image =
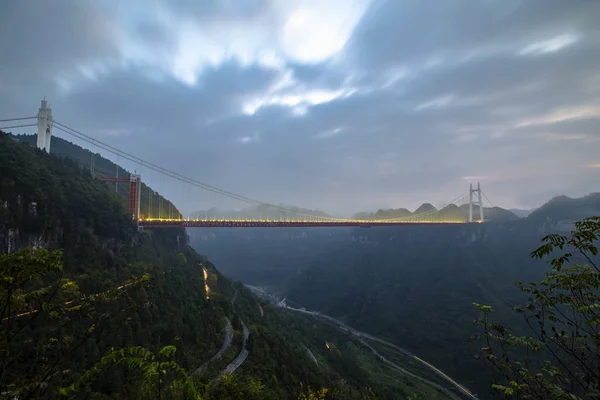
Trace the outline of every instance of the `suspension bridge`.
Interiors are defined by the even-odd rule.
[[[94,151],[90,163],[90,169],[94,175],[95,149],[101,149],[117,157],[116,176],[104,176],[96,175],[96,179],[108,182],[114,182],[117,192],[119,183],[126,185],[128,189],[126,194],[128,210],[140,228],[174,228],[259,227],[364,227],[420,225],[451,225],[484,222],[484,206],[482,200],[485,196],[479,184],[469,185],[468,194],[461,195],[439,207],[421,207],[413,213],[407,212],[400,216],[366,216],[362,218],[338,218],[325,215],[319,215],[271,204],[230,192],[185,176],[145,160],[100,141],[91,136],[53,119],[52,112],[44,98],[37,116],[0,119],[0,130],[33,127],[37,127],[37,147],[49,153],[53,129],[56,129],[90,145]],[[144,196],[141,174],[134,173],[119,177],[119,159],[129,161],[138,166],[179,182],[188,187],[200,190],[218,197],[212,202],[220,205],[224,204],[224,199],[237,202],[245,207],[240,211],[215,211],[215,209],[186,218],[175,212],[163,213],[160,204],[151,204],[156,193],[148,187]]]

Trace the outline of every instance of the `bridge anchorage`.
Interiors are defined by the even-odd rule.
[[[266,203],[240,195],[209,185],[154,164],[100,141],[93,137],[59,122],[54,119],[45,97],[36,116],[21,118],[1,119],[3,123],[16,121],[37,120],[36,123],[24,123],[20,125],[0,127],[0,129],[32,127],[37,127],[37,147],[50,154],[50,144],[54,129],[61,131],[88,145],[88,149],[93,149],[90,164],[90,169],[94,175],[96,148],[117,156],[117,177],[98,176],[96,179],[107,182],[115,182],[115,188],[118,192],[118,183],[129,183],[129,189],[126,195],[128,211],[140,229],[147,228],[232,227],[361,227],[421,225],[451,225],[484,222],[483,190],[478,182],[476,187],[469,185],[469,193],[458,197],[437,209],[430,205],[420,207],[417,211],[400,216],[394,213],[384,212],[381,218],[373,215],[362,218],[337,218],[321,215],[315,215]],[[246,210],[248,205],[254,206],[251,212],[253,217],[241,216],[242,212],[234,211],[223,213],[212,212],[212,217],[207,210],[204,218],[172,218],[176,213],[169,201],[168,213],[163,207],[162,196],[157,197],[160,203],[153,208],[152,200],[155,193],[148,188],[147,201],[142,194],[141,174],[131,174],[127,177],[119,177],[119,160],[130,162],[139,167],[155,172],[168,179],[168,183],[184,184],[184,189],[200,189],[203,194],[222,196],[217,201],[213,200],[204,203],[209,204],[218,204],[224,208],[240,209],[236,206],[230,207],[227,202],[235,201],[243,203]],[[199,199],[194,195],[193,201],[196,205]],[[270,216],[263,217],[265,212]],[[161,218],[167,214],[169,218]]]

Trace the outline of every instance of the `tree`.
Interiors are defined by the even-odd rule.
[[[177,266],[182,267],[186,265],[187,265],[187,259],[184,254],[180,252],[181,253],[177,253],[176,258],[176,262]]]
[[[315,392],[309,387],[305,393],[301,393],[299,397],[298,396],[298,400],[324,400],[326,399],[326,395],[328,391],[325,387]]]
[[[551,256],[551,269],[540,283],[533,282],[527,285],[517,282],[517,286],[530,297],[526,306],[513,307],[514,311],[521,314],[533,334],[529,336],[516,335],[513,328],[494,322],[490,318],[493,309],[489,306],[473,303],[481,314],[474,322],[483,328],[473,339],[484,343],[480,357],[488,361],[503,377],[504,383],[491,385],[494,389],[508,396],[537,399],[565,399],[600,398],[600,271],[597,261],[598,249],[597,245],[600,235],[600,217],[591,217],[575,223],[575,229],[568,235],[551,234],[542,238],[543,244],[530,254],[534,258],[541,259]]]
[[[0,392],[7,392],[25,398],[31,396],[42,397],[50,382],[59,375],[61,362],[81,343],[81,339],[67,334],[60,335],[69,319],[68,313],[82,313],[88,311],[77,301],[80,296],[77,284],[73,281],[62,277],[62,253],[58,251],[50,252],[42,249],[33,251],[28,248],[12,255],[4,254],[0,257]],[[25,369],[20,365],[24,360],[31,360]],[[87,328],[92,332],[95,326],[91,325]],[[42,322],[44,327],[35,329]]]
[[[258,400],[264,398],[264,385],[258,380],[250,378],[243,379],[231,374],[223,374],[219,380],[215,380],[208,384],[204,392],[204,398],[207,400],[233,400],[237,399]]]
[[[176,350],[175,346],[164,346],[158,353],[158,356],[143,347],[137,346],[117,350],[113,349],[106,355],[92,368],[85,373],[74,383],[67,387],[61,389],[61,395],[72,395],[78,392],[88,392],[87,385],[115,365],[122,366],[140,373],[135,375],[137,382],[130,382],[137,388],[136,392],[140,398],[175,399],[201,399],[193,382],[188,379],[186,372],[180,365],[173,360]]]
[[[0,393],[8,393],[19,398],[41,398],[52,397],[58,387],[72,378],[72,370],[79,366],[72,361],[89,338],[101,329],[109,314],[100,310],[99,305],[105,301],[112,300],[123,294],[120,288],[106,292],[87,296],[81,296],[77,283],[63,276],[62,252],[58,250],[54,251],[25,249],[14,254],[0,254]],[[122,289],[136,282],[132,281],[121,286]],[[147,275],[139,280],[147,280]]]

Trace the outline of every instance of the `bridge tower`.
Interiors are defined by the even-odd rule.
[[[131,174],[129,180],[130,178],[130,189],[128,199],[128,203],[129,209],[132,213],[134,220],[139,222],[140,213],[141,191],[141,175],[137,174]]]
[[[472,183],[470,183],[469,198],[469,222],[473,222],[473,206],[479,206],[479,222],[483,222],[484,218],[482,198],[482,194],[480,186],[480,183],[477,183],[477,187],[475,190]],[[474,194],[477,193],[477,197],[474,202]]]
[[[37,116],[38,122],[37,144],[37,148],[41,149],[50,154],[50,145],[53,127],[52,110],[47,107],[47,101],[44,96],[44,98],[41,103],[41,108],[40,108]]]

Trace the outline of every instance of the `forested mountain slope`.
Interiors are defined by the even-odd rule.
[[[401,377],[383,382],[378,372],[365,368],[365,359],[369,365],[375,361],[369,351],[345,334],[319,322],[287,313],[261,302],[246,289],[223,276],[214,266],[188,246],[186,232],[181,229],[163,229],[138,231],[126,210],[124,201],[111,185],[95,180],[88,170],[75,161],[84,150],[73,145],[71,160],[47,154],[0,132],[0,248],[13,254],[24,248],[63,249],[64,278],[76,281],[81,294],[92,295],[123,287],[124,283],[145,276],[149,278],[127,286],[115,300],[94,304],[94,315],[102,315],[105,322],[100,326],[88,328],[89,337],[78,346],[70,346],[73,336],[82,329],[87,316],[67,316],[60,327],[48,316],[19,332],[17,344],[51,335],[50,344],[63,337],[67,351],[57,351],[55,347],[43,347],[44,360],[14,359],[4,352],[4,363],[11,366],[10,372],[0,377],[0,388],[10,394],[21,383],[44,379],[44,385],[35,387],[31,393],[37,398],[55,398],[59,387],[69,384],[113,348],[141,346],[156,354],[166,346],[175,346],[174,360],[189,373],[208,362],[207,367],[194,376],[203,399],[239,398],[241,392],[247,398],[295,398],[309,388],[329,388],[328,398],[352,398],[367,393],[370,388],[382,398],[446,398],[433,390]],[[120,367],[105,370],[74,395],[78,398],[136,398],[142,395],[135,385],[139,376]],[[251,331],[246,345],[249,355],[235,373],[235,379],[215,380],[221,371],[242,351],[243,324]],[[221,347],[226,336],[226,318],[230,319],[233,330],[231,343],[220,359],[209,362]],[[325,340],[335,343],[340,352],[332,353],[325,348]],[[317,366],[305,348],[310,349],[319,362]],[[14,317],[17,325],[23,320]],[[389,379],[390,371],[383,373]]]
[[[228,274],[249,284],[263,287],[301,305],[335,317],[358,329],[387,339],[417,354],[470,388],[484,395],[490,391],[489,384],[494,376],[471,356],[478,350],[467,342],[474,330],[473,320],[475,313],[472,302],[492,305],[501,317],[518,324],[509,306],[521,301],[523,296],[514,285],[515,281],[527,282],[540,279],[548,268],[543,262],[531,260],[530,254],[540,243],[540,238],[549,233],[572,229],[571,222],[582,217],[582,206],[587,216],[600,213],[596,207],[598,196],[593,194],[580,199],[555,199],[526,218],[461,226],[436,226],[356,229],[342,228],[287,229],[275,231],[252,229],[242,231],[224,230],[191,231],[191,242],[194,247],[217,261]],[[242,249],[243,257],[226,250],[231,247]]]
[[[82,168],[89,169],[93,166],[93,175],[97,176],[112,177],[127,177],[131,173],[120,166],[96,153],[88,150],[59,137],[53,137],[52,142],[51,153],[56,156],[70,159]],[[182,215],[173,203],[158,193],[154,191],[142,182],[141,199],[140,212],[142,216],[178,218]],[[21,142],[27,143],[31,146],[36,146],[37,135],[13,135],[12,137]],[[122,183],[109,183],[124,199],[128,195],[129,185]],[[149,196],[153,197],[149,202]]]
[[[322,253],[288,284],[288,298],[307,307],[344,320],[352,326],[387,339],[412,351],[458,379],[469,387],[483,394],[489,392],[489,383],[493,378],[489,371],[481,370],[481,364],[470,357],[476,349],[467,343],[473,329],[473,301],[491,305],[498,313],[498,317],[519,327],[523,321],[509,308],[525,300],[525,295],[514,286],[514,281],[529,282],[542,279],[549,267],[542,262],[531,258],[530,253],[540,245],[541,238],[548,233],[571,230],[573,221],[600,213],[598,194],[593,194],[579,199],[557,198],[521,220],[450,227],[418,227],[360,230],[355,230],[354,234],[364,236],[363,243],[338,242]]]
[[[600,193],[591,193],[580,198],[572,198],[565,196],[559,196],[552,199],[542,206],[531,213],[526,219],[532,222],[544,222],[549,223],[566,222],[570,222],[591,216],[600,214]]]

